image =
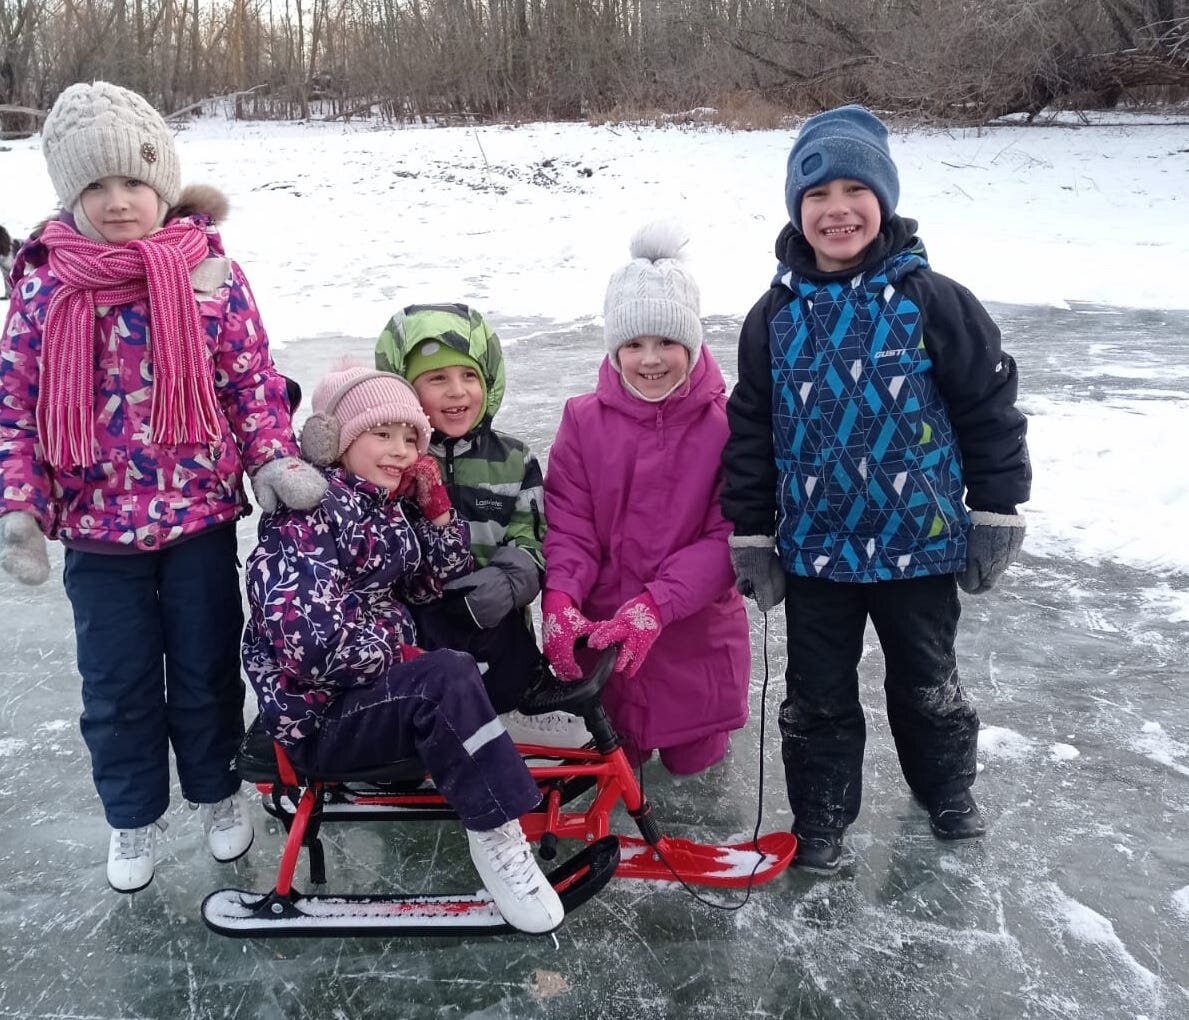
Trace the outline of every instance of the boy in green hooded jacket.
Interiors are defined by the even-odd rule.
[[[487,667],[483,677],[493,704],[517,742],[583,744],[590,737],[579,719],[559,713],[528,718],[514,710],[522,692],[547,664],[537,647],[526,608],[539,594],[543,568],[543,477],[538,461],[524,441],[493,429],[492,421],[505,395],[505,369],[498,336],[478,311],[463,304],[410,304],[392,317],[380,336],[375,351],[376,367],[404,376],[414,386],[433,428],[429,452],[437,459],[454,507],[468,524],[476,571],[447,585],[443,601],[418,609],[417,623],[424,644],[466,651]]]

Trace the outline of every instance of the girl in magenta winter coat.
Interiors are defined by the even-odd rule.
[[[728,548],[729,527],[719,511],[720,456],[728,435],[723,375],[703,344],[697,284],[677,257],[686,237],[674,224],[654,223],[637,232],[631,244],[632,261],[612,275],[604,304],[607,357],[601,365],[596,392],[568,400],[551,452],[545,481],[546,533],[546,590],[543,600],[543,648],[559,677],[576,678],[575,643],[584,635],[593,649],[619,645],[616,666],[603,698],[630,761],[637,765],[658,749],[664,766],[674,774],[694,774],[724,758],[732,731],[745,725],[750,664],[748,623],[742,601],[735,589]]]
[[[181,189],[178,155],[165,121],[141,96],[105,82],[72,85],[59,96],[43,128],[43,149],[62,212],[21,249],[14,271],[14,290],[0,345],[0,568],[24,584],[42,583],[48,575],[47,536],[66,546],[64,582],[74,615],[83,704],[81,723],[97,790],[111,827],[106,878],[115,890],[132,893],[152,881],[158,824],[169,803],[169,750],[172,746],[183,796],[202,806],[209,850],[221,862],[246,852],[253,834],[232,762],[244,728],[237,648],[242,627],[234,522],[249,511],[241,476],[249,473],[261,506],[315,504],[326,484],[316,470],[298,460],[283,378],[275,369],[251,292],[240,268],[225,257],[213,221],[226,203],[213,189]]]

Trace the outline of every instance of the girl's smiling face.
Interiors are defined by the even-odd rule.
[[[647,400],[656,400],[665,397],[685,381],[689,371],[689,353],[685,346],[673,340],[653,335],[645,335],[628,341],[619,347],[616,353],[623,381]]]
[[[418,458],[418,432],[413,426],[403,423],[389,423],[370,428],[356,437],[341,458],[342,467],[360,478],[382,488],[394,491],[400,486],[404,474]]]
[[[142,239],[155,229],[159,214],[159,198],[153,188],[138,179],[119,176],[106,176],[87,185],[81,194],[80,199],[84,214],[101,237],[110,244],[123,244]]]

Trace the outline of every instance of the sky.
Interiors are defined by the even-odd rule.
[[[395,309],[414,301],[468,301],[500,321],[532,319],[547,333],[599,322],[607,275],[627,257],[628,237],[657,214],[678,217],[690,231],[689,258],[702,290],[703,315],[740,320],[771,279],[774,239],[785,221],[782,180],[794,130],[729,132],[710,127],[554,124],[398,128],[378,123],[245,123],[209,116],[178,128],[184,183],[215,183],[232,201],[223,234],[229,253],[246,267],[274,346],[305,338],[340,335],[366,345]],[[917,218],[934,269],[962,282],[985,302],[1075,310],[1084,332],[1092,315],[1128,316],[1189,308],[1189,122],[1160,114],[1109,114],[968,130],[895,130],[891,147],[901,178],[900,214]],[[1066,357],[1035,354],[1007,329],[1003,345],[1018,361],[1035,477],[1026,550],[1031,554],[1120,563],[1173,576],[1189,573],[1189,464],[1179,440],[1189,421],[1189,366],[1163,357],[1163,345],[1184,343],[1182,315],[1165,327],[1149,314],[1143,320],[1157,347],[1140,357],[1118,341],[1070,347]],[[0,154],[0,221],[19,237],[55,206],[37,137],[5,144]],[[1040,371],[1069,373],[1068,399],[1029,395],[1029,374]],[[531,332],[509,345],[509,357],[531,357]],[[1173,590],[1170,611],[1189,615],[1189,596]],[[1096,383],[1112,383],[1110,398],[1096,399]]]

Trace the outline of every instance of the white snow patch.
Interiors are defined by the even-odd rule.
[[[1111,956],[1116,958],[1150,991],[1154,992],[1162,988],[1162,981],[1157,975],[1139,963],[1116,933],[1112,921],[1090,907],[1069,896],[1054,883],[1048,883],[1040,889],[1041,898],[1048,900],[1055,919],[1071,937],[1080,942],[1100,947]]]
[[[1189,886],[1185,886],[1173,892],[1172,897],[1173,907],[1189,922]]]
[[[1030,397],[1020,402],[1029,417],[1028,445],[1034,466],[1032,497],[1026,508],[1028,527],[1026,548],[1031,554],[1096,562],[1115,561],[1161,571],[1189,569],[1189,544],[1174,538],[1189,506],[1189,459],[1168,456],[1167,437],[1180,434],[1189,415],[1189,399],[1166,395],[1161,400],[1119,399],[1072,402],[1046,397]],[[1173,610],[1189,614],[1189,593],[1169,592],[1169,599],[1180,598]],[[1135,492],[1145,492],[1144,509],[1136,511]],[[1113,481],[1108,487],[1100,484],[1105,476]]]
[[[1139,593],[1141,599],[1149,604],[1156,610],[1162,613],[1167,613],[1166,620],[1173,623],[1189,623],[1189,591],[1172,589],[1166,584],[1162,584]]]
[[[1080,753],[1079,749],[1072,745],[1065,743],[1058,742],[1051,745],[1049,753],[1050,759],[1056,761],[1068,761],[1080,757]]]
[[[71,721],[66,719],[56,719],[47,721],[42,723],[37,727],[39,731],[50,733],[59,733],[71,729],[73,725]]]
[[[1158,722],[1147,721],[1141,726],[1141,734],[1133,739],[1131,745],[1135,750],[1157,763],[1166,766],[1178,774],[1189,777],[1189,768],[1177,761],[1189,755],[1189,747],[1170,737]]]
[[[1031,740],[1016,731],[1007,728],[995,726],[988,726],[980,729],[978,739],[978,750],[989,757],[1013,760],[1021,760],[1027,756],[1033,746]]]
[[[15,755],[25,750],[28,746],[28,742],[20,738],[2,738],[0,741],[0,757],[7,757]]]

